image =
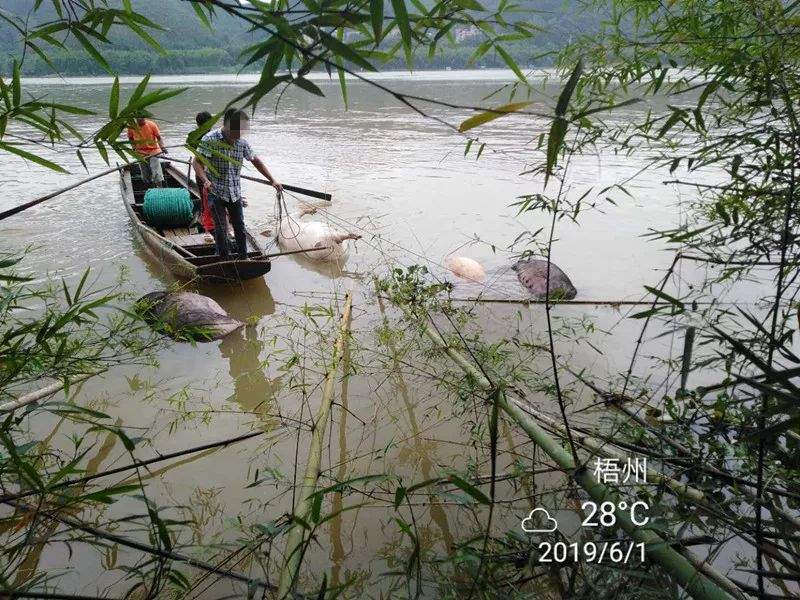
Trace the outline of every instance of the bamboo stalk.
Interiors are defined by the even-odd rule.
[[[654,306],[668,306],[672,304],[666,301],[647,301],[604,299],[583,299],[579,300],[549,299],[550,305],[577,305],[616,306],[637,306],[641,305]],[[545,305],[548,301],[543,299],[529,298],[493,298],[475,297],[471,298],[451,297],[448,299],[453,302],[476,303],[518,304],[527,305]],[[698,302],[698,305],[712,304],[710,302]],[[381,298],[389,300],[387,296],[380,296]]]
[[[615,306],[631,306],[646,305],[651,306],[655,304],[651,301],[621,300],[593,299],[577,300],[564,300],[550,299],[549,303],[553,305],[592,305]],[[461,298],[453,297],[449,300],[457,302],[494,303],[523,304],[545,304],[549,301],[543,299],[529,298],[516,299],[514,298],[484,298],[480,297],[470,298]],[[672,304],[668,302],[665,301],[661,302],[656,302],[655,306],[666,306]]]
[[[615,508],[616,523],[636,541],[645,544],[645,550],[649,558],[663,567],[694,598],[701,600],[730,600],[730,595],[720,586],[701,572],[688,560],[669,546],[662,537],[653,531],[636,526],[628,514]],[[528,405],[512,398],[510,402],[504,391],[499,397],[498,406],[515,421],[543,451],[567,472],[572,473],[575,480],[597,503],[616,500],[619,495],[617,491],[593,479],[589,471],[584,468],[578,468],[572,456],[531,417],[523,408]],[[485,390],[494,390],[495,386],[471,363],[460,353],[448,345],[440,335],[425,323],[423,331],[434,343],[469,375]]]
[[[315,491],[318,478],[324,439],[333,399],[334,384],[340,361],[345,353],[345,345],[349,336],[352,300],[352,293],[347,291],[340,327],[339,337],[334,344],[333,355],[325,377],[321,403],[312,430],[312,437],[303,481],[300,487],[293,514],[305,521],[311,509],[310,497]],[[279,600],[289,597],[297,579],[303,550],[304,529],[298,523],[292,522],[287,537],[285,551],[285,564],[280,576],[278,590]]]
[[[693,553],[689,551],[684,547],[680,547],[676,550],[688,559],[695,567],[717,583],[731,595],[739,600],[746,600],[746,597],[734,582],[716,569],[706,561],[700,559]]]
[[[647,472],[647,480],[664,484],[676,494],[697,502],[705,500],[705,494],[700,490],[669,477],[648,467]],[[594,437],[573,429],[573,438],[586,448],[598,455],[615,458],[624,461],[630,457],[609,446],[609,442]],[[551,417],[533,409],[527,404],[521,405],[524,410],[537,419],[543,422],[563,435],[567,434],[564,426]]]
[[[23,406],[36,402],[56,393],[64,387],[64,382],[56,382],[38,390],[23,395],[16,399],[0,405],[0,413],[12,411]],[[77,377],[70,381],[70,386],[79,383],[99,374],[100,373],[89,373]]]

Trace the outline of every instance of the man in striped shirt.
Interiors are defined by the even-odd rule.
[[[227,258],[230,253],[227,234],[228,228],[228,218],[233,227],[236,244],[236,254],[243,259],[247,258],[246,239],[243,217],[241,186],[241,168],[244,159],[251,162],[255,167],[278,191],[282,191],[282,186],[271,174],[261,159],[255,156],[249,143],[244,138],[249,130],[249,119],[246,113],[240,109],[230,108],[225,112],[222,128],[214,130],[203,136],[198,148],[198,153],[206,160],[208,168],[199,160],[193,161],[198,183],[208,191],[208,202],[215,223],[214,236],[217,252],[221,258]]]

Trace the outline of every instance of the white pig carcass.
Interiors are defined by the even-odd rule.
[[[445,260],[445,265],[452,273],[461,278],[477,283],[484,283],[486,274],[483,268],[478,262],[471,258],[463,256],[454,256],[450,255]]]
[[[301,221],[305,215],[316,213],[316,208],[306,208],[296,213],[282,217],[278,229],[278,241],[283,251],[314,250],[303,254],[309,259],[316,261],[340,262],[346,259],[349,248],[348,240],[360,239],[359,235],[337,231],[328,224],[321,221]]]

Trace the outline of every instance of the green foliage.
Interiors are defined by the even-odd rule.
[[[390,276],[379,281],[378,286],[379,293],[385,293],[393,303],[403,306],[407,306],[414,309],[419,308],[425,309],[434,308],[441,305],[440,295],[444,292],[449,292],[452,288],[452,284],[448,282],[431,283],[428,278],[429,273],[426,267],[418,265],[413,265],[405,269],[397,268],[393,269]]]
[[[274,5],[258,2],[245,8],[230,3],[193,1],[183,8],[206,29],[213,29],[220,23],[235,22],[255,33],[245,35],[241,28],[236,39],[238,48],[249,40],[255,42],[240,51],[239,60],[244,68],[252,66],[260,70],[259,82],[230,101],[254,109],[268,92],[294,84],[306,92],[322,96],[321,90],[305,76],[313,70],[337,70],[345,103],[347,99],[345,71],[359,76],[353,69],[375,71],[377,64],[391,64],[401,52],[409,69],[421,56],[435,57],[441,38],[451,38],[452,27],[472,28],[483,41],[471,59],[478,59],[491,49],[496,57],[526,80],[506,45],[530,41],[536,28],[518,20],[511,23],[503,17],[509,8],[503,1],[493,10],[474,2],[443,0],[429,9],[420,3],[392,0],[390,15],[381,1],[356,8],[343,0],[320,5],[310,0],[288,12],[285,2]],[[0,21],[18,36],[23,59],[39,61],[32,65],[22,65],[11,58],[11,84],[0,78],[5,110],[0,115],[0,150],[14,153],[56,171],[62,168],[20,147],[20,142],[3,140],[8,123],[23,123],[40,130],[53,143],[74,145],[83,164],[83,149],[93,146],[108,163],[110,150],[124,160],[135,157],[128,144],[117,139],[131,121],[132,115],[166,100],[182,90],[138,91],[121,110],[118,86],[112,94],[108,122],[88,138],[58,116],[77,107],[47,107],[22,101],[21,68],[40,73],[44,66],[56,73],[69,72],[96,73],[98,69],[113,74],[121,70],[150,73],[156,70],[179,71],[195,68],[207,69],[231,64],[232,47],[175,52],[166,50],[158,39],[165,27],[145,16],[162,12],[151,2],[124,2],[122,8],[108,0],[76,0],[67,4],[56,0],[49,6],[37,2],[27,17],[0,9]],[[131,36],[150,51],[113,49],[111,34],[116,38]],[[23,144],[34,140],[23,137]]]
[[[63,280],[54,287],[32,287],[28,282],[31,278],[14,270],[19,258],[4,257],[0,263],[0,397],[5,398],[20,386],[25,386],[44,378],[66,381],[79,375],[96,373],[114,365],[143,356],[149,342],[144,323],[116,303],[123,300],[117,291],[110,289],[88,289],[89,270],[85,271],[75,288],[70,288]]]
[[[117,441],[131,454],[140,440],[129,435],[109,414],[75,401],[77,381],[90,378],[118,365],[152,364],[155,341],[142,321],[120,305],[126,300],[116,289],[92,289],[88,269],[73,286],[63,281],[49,288],[31,284],[32,278],[19,270],[23,264],[19,257],[0,257],[0,471],[1,501],[5,509],[0,520],[3,544],[0,553],[5,575],[16,574],[13,579],[0,579],[0,588],[22,591],[42,585],[47,581],[34,573],[46,539],[60,531],[81,535],[81,525],[71,517],[80,511],[135,498],[144,491],[140,483],[90,485],[82,477],[96,474],[100,464]],[[73,428],[65,446],[55,448],[50,436],[41,437],[33,423],[39,419],[52,422],[53,417]],[[146,531],[151,524],[158,529],[161,543],[169,549],[167,525],[144,496],[150,518],[138,524]],[[44,388],[50,380],[60,384],[36,401],[21,403],[28,391]],[[105,552],[103,535],[92,535],[86,543]],[[51,400],[53,393],[64,393],[66,401]]]

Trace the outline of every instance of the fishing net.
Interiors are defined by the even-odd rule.
[[[184,188],[151,188],[145,193],[143,207],[144,215],[149,225],[160,228],[167,228],[184,227],[190,225],[193,219],[193,204],[188,190]]]

